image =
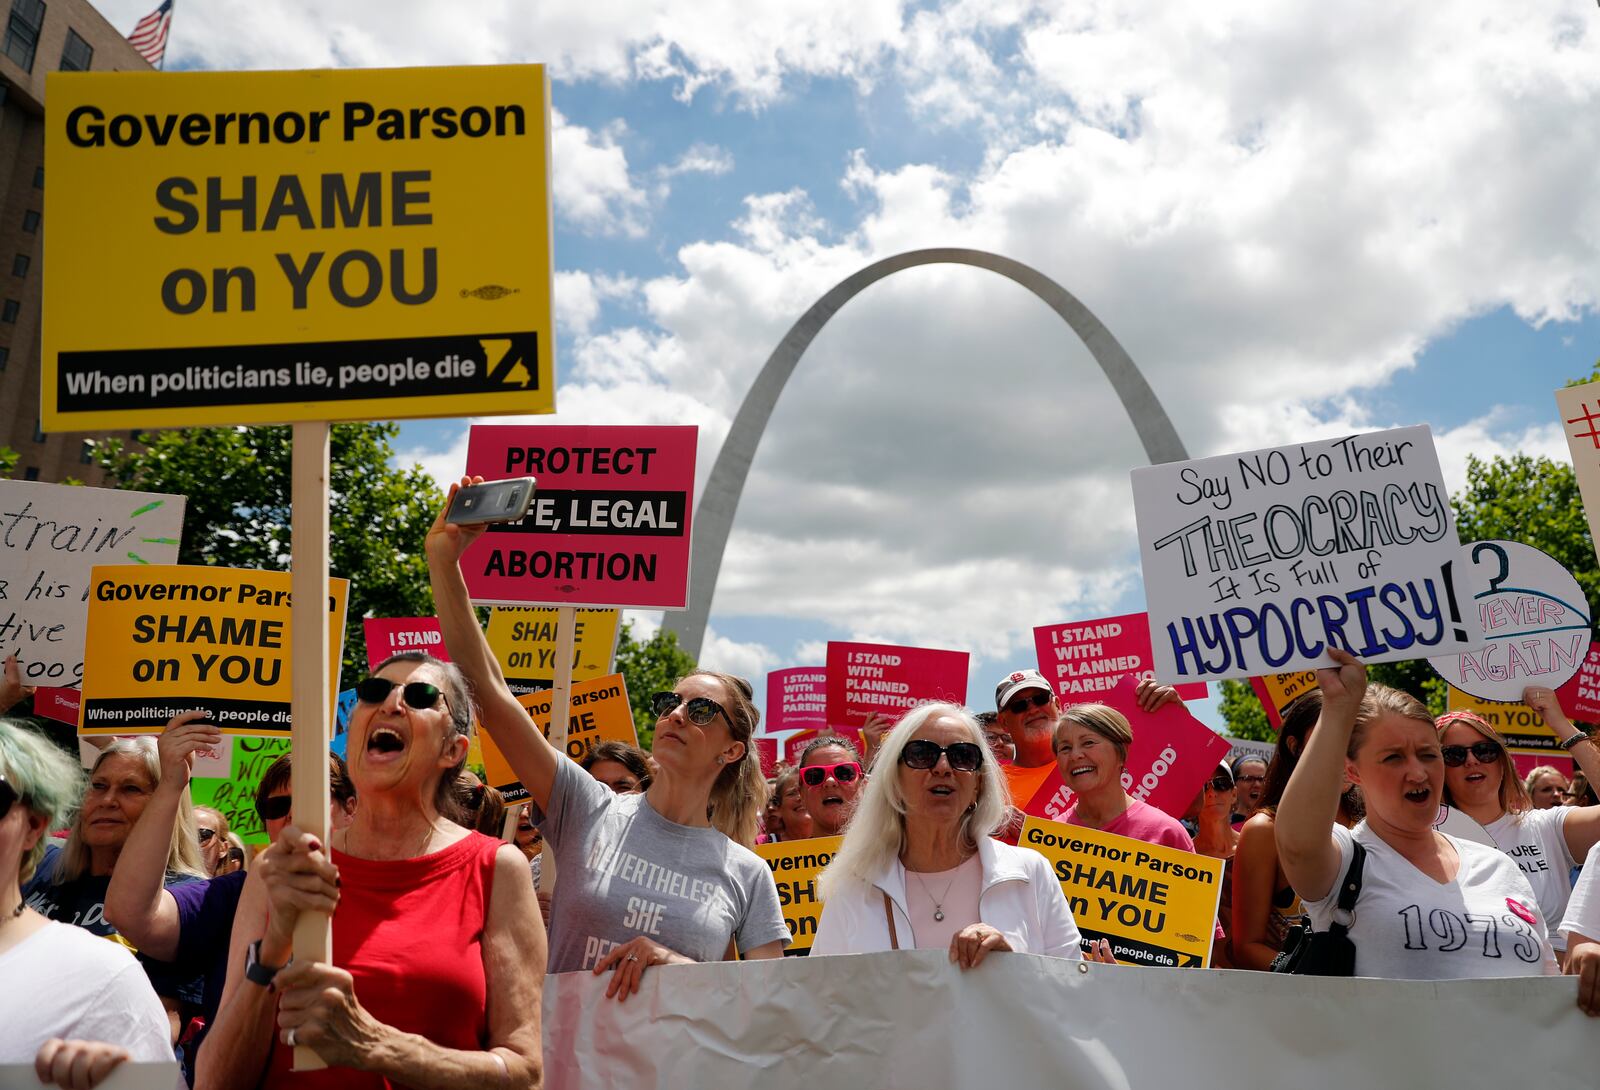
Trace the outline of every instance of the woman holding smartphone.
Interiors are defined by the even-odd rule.
[[[531,796],[532,814],[555,853],[560,875],[551,910],[550,972],[614,972],[607,994],[622,999],[637,990],[644,970],[655,965],[779,957],[790,938],[769,867],[750,849],[767,789],[751,739],[759,717],[748,681],[709,671],[694,672],[651,700],[658,719],[653,754],[660,771],[644,794],[615,794],[552,746],[511,693],[476,618],[459,564],[462,553],[483,531],[483,526],[452,524],[441,511],[425,542],[438,616],[450,656],[472,682],[481,721]],[[451,488],[451,500],[459,489],[481,481],[472,477]]]

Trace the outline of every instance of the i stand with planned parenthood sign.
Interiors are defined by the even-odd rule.
[[[1480,647],[1481,625],[1458,580],[1459,540],[1430,430],[1418,426],[1137,469],[1132,481],[1157,678],[1168,683],[1253,676],[1328,665],[1327,647],[1339,646],[1370,662],[1400,661]]]
[[[327,626],[330,421],[554,412],[548,79],[542,65],[463,68],[236,73],[51,73],[47,79],[46,200],[51,210],[51,259],[45,266],[41,419],[45,431],[293,423],[291,590],[293,811],[307,834],[326,838],[331,687],[326,664],[335,647]],[[293,952],[297,960],[329,961],[331,933],[328,915],[304,911],[295,929]],[[293,1050],[297,1071],[325,1066],[311,1048]]]

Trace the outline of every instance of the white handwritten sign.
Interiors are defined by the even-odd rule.
[[[1559,562],[1537,548],[1516,542],[1493,540],[1473,543],[1464,550],[1459,584],[1471,589],[1473,611],[1478,613],[1486,639],[1482,647],[1429,658],[1434,669],[1457,689],[1486,700],[1518,703],[1528,685],[1559,689],[1580,671],[1589,650],[1592,623],[1589,604],[1579,583]]]
[[[1168,683],[1242,677],[1329,664],[1328,646],[1344,648],[1371,663],[1414,659],[1482,645],[1481,625],[1470,601],[1458,591],[1459,541],[1429,428],[1418,426],[1133,470],[1132,479],[1157,677]]]
[[[1600,381],[1558,390],[1555,394],[1577,481],[1591,532],[1592,543],[1600,556]]]
[[[27,684],[74,687],[81,680],[90,574],[93,566],[112,564],[171,564],[177,561],[186,498],[143,492],[0,480],[0,659],[15,653]]]

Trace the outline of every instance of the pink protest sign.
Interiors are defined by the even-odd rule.
[[[1093,620],[1035,627],[1034,631],[1039,671],[1051,682],[1062,704],[1096,700],[1130,672],[1140,679],[1154,678],[1154,661],[1147,613],[1139,613]],[[1178,693],[1184,700],[1206,698],[1209,687],[1202,681],[1177,685]]]
[[[766,734],[789,730],[817,730],[827,725],[826,708],[826,670],[820,666],[792,668],[769,672],[767,678],[767,700],[763,728]]]
[[[1558,691],[1563,709],[1573,720],[1589,723],[1600,723],[1600,644],[1592,641],[1577,675],[1568,684]]]
[[[76,726],[80,723],[80,704],[81,694],[78,689],[40,686],[35,689],[33,707],[35,715]]]
[[[759,758],[762,775],[768,778],[772,777],[778,761],[778,739],[770,737],[758,736],[751,739],[752,743],[756,748]]]
[[[449,661],[438,619],[433,617],[410,618],[365,618],[363,622],[369,669],[375,670],[378,664],[393,655],[405,651],[422,651],[445,661]]]
[[[965,652],[887,645],[830,641],[827,646],[826,663],[827,722],[836,728],[860,728],[870,713],[877,712],[897,720],[915,704],[927,701],[946,701],[965,704],[970,655]]]
[[[470,432],[466,472],[489,480],[535,476],[536,490],[530,514],[519,522],[494,524],[463,556],[461,566],[472,598],[479,603],[599,606],[656,609],[684,609],[687,601],[697,428],[689,426],[474,425]]]
[[[1137,679],[1126,675],[1101,701],[1127,716],[1134,736],[1121,779],[1127,794],[1180,818],[1206,781],[1231,750],[1229,742],[1196,719],[1181,703],[1167,704],[1152,714],[1140,710],[1135,695]],[[1054,768],[1023,808],[1032,815],[1061,821],[1074,795]]]
[[[1574,762],[1565,755],[1558,756],[1549,754],[1532,754],[1512,752],[1511,757],[1520,777],[1524,779],[1537,767],[1548,766],[1554,767],[1564,776],[1570,778],[1575,770]]]

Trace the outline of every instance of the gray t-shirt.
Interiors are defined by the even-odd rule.
[[[643,933],[670,950],[699,962],[722,960],[732,938],[742,952],[791,937],[782,915],[772,871],[756,854],[712,828],[679,825],[656,814],[643,794],[617,795],[568,759],[561,759],[553,783],[548,814],[533,805],[530,812],[555,852],[558,879],[551,908],[549,972],[588,970],[613,948]]]

